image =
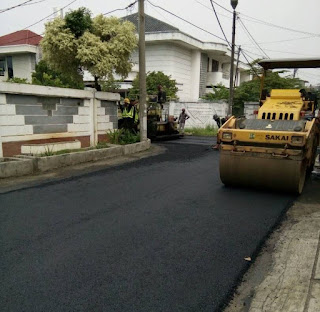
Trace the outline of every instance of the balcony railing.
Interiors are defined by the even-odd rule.
[[[222,78],[225,79],[230,79],[230,73],[228,72],[223,72],[222,74]]]

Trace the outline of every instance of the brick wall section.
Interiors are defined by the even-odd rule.
[[[12,142],[8,142],[2,143],[3,151],[3,155],[4,157],[8,157],[16,155],[19,155],[21,152],[21,146],[25,144],[38,144],[49,143],[65,141],[73,141],[78,140],[81,142],[81,146],[82,148],[91,146],[90,145],[90,136],[80,136],[76,137],[68,137],[58,138],[44,139],[32,140],[24,141]]]
[[[106,134],[99,134],[98,137],[98,142],[105,142],[109,143],[109,139],[108,139]]]

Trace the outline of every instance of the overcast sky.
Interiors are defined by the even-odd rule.
[[[236,43],[242,46],[248,55],[253,58],[263,57],[263,52],[253,43],[253,39],[259,44],[265,54],[271,58],[320,57],[320,0],[240,0],[237,9],[243,25],[238,20]],[[44,30],[44,25],[51,17],[31,27],[27,27],[52,13],[54,8],[61,8],[69,4],[73,0],[33,0],[27,5],[3,12],[1,10],[17,5],[27,0],[1,0],[0,4],[1,23],[0,36],[12,32],[27,28],[41,35]],[[218,36],[223,37],[217,22],[209,0],[150,0],[150,2],[163,8]],[[146,13],[154,17],[178,27],[180,30],[204,41],[222,42],[218,39],[194,27],[164,11],[149,4],[146,0]],[[92,12],[94,16],[100,13],[105,13],[115,9],[120,9],[124,8],[135,0],[75,0],[65,11],[83,6],[88,7]],[[232,14],[219,6],[215,5],[221,23],[229,40],[231,40],[231,28]],[[320,84],[320,69],[300,69],[297,76],[314,84]],[[119,17],[137,12],[137,4],[130,10],[117,11],[111,14]],[[231,10],[230,0],[216,0],[214,1],[227,9]],[[245,26],[254,39],[248,37],[243,26]],[[270,27],[267,23],[282,27]],[[286,30],[282,28],[289,28],[297,31]]]

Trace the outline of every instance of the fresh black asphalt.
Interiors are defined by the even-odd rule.
[[[167,148],[167,152],[163,154],[58,183],[13,192],[0,195],[0,311],[221,311],[223,304],[232,291],[239,277],[248,266],[245,257],[253,256],[265,237],[275,225],[294,197],[290,195],[241,189],[226,188],[220,183],[218,165],[219,153],[210,148],[211,140],[200,138],[184,138],[180,140],[159,143]]]

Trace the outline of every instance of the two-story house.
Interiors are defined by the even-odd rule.
[[[148,15],[145,15],[145,20],[146,62],[146,71],[161,71],[175,79],[177,82],[179,90],[178,95],[181,101],[196,101],[207,92],[212,91],[212,85],[222,84],[229,87],[229,75],[231,60],[231,53],[229,48],[226,44],[211,42],[204,42],[185,33],[173,26]],[[130,84],[139,70],[138,61],[138,50],[131,55],[132,60],[135,64],[132,71],[125,80],[121,87],[125,88],[130,88]],[[244,81],[252,79],[247,72],[248,66],[240,62],[237,80],[237,85]],[[124,17],[123,19],[132,22],[138,30],[138,13]]]
[[[32,73],[35,69],[35,66],[41,56],[39,44],[42,38],[41,36],[29,30],[23,30],[5,35],[0,37],[0,82],[12,78],[16,77],[26,79],[31,83],[31,77]]]

